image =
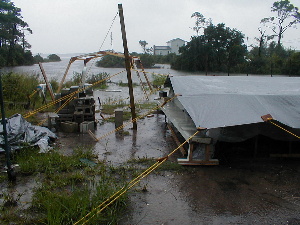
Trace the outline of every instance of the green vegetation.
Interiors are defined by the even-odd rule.
[[[118,57],[111,55],[106,55],[102,57],[101,58],[99,61],[97,61],[95,65],[99,67],[110,68],[125,68],[125,63],[124,58]]]
[[[106,79],[111,75],[105,72],[102,73],[96,74],[92,74],[88,76],[87,75],[86,82],[92,84],[93,84],[99,81],[99,82],[100,82],[100,83],[92,87],[95,88],[102,89],[106,89],[108,87],[107,84],[107,80],[103,80],[105,79]],[[102,80],[102,81],[101,83],[100,81]]]
[[[118,190],[125,185],[127,177],[124,173],[117,173],[117,169],[111,166],[107,166],[102,162],[98,161],[96,156],[91,149],[79,148],[74,150],[74,153],[70,156],[64,156],[60,154],[56,150],[43,154],[39,154],[37,149],[30,148],[22,151],[14,155],[14,161],[20,165],[20,176],[24,177],[32,176],[36,177],[36,188],[34,189],[30,208],[25,210],[20,207],[16,207],[20,204],[19,200],[22,194],[15,196],[6,195],[3,193],[2,197],[4,201],[0,218],[1,224],[5,223],[24,224],[73,224],[84,216]],[[124,195],[101,213],[96,215],[90,222],[92,224],[116,224],[118,220],[118,216],[125,209],[127,196]]]
[[[247,52],[247,48],[243,41],[244,35],[239,31],[225,26],[225,24],[221,23],[216,26],[211,24],[204,29],[204,34],[199,36],[194,36],[191,40],[187,45],[180,48],[181,55],[177,57],[175,61],[172,65],[172,68],[177,69],[196,71],[213,71],[228,72],[235,71],[239,64],[243,63],[245,57]]]
[[[38,94],[34,94],[31,98],[30,96],[36,89],[39,83],[39,79],[38,75],[28,75],[13,73],[1,74],[3,90],[3,96],[5,105],[6,117],[10,117],[16,113],[25,113],[28,109],[41,106],[43,101],[44,100],[37,95]],[[33,123],[37,122],[36,117],[32,117],[28,120]]]
[[[168,76],[160,75],[152,74],[153,78],[153,82],[152,83],[154,87],[159,87],[163,86],[167,77]]]
[[[16,103],[21,102],[27,102],[28,100],[28,95],[29,95],[35,90],[39,83],[39,79],[38,75],[28,75],[13,73],[6,73],[8,74],[3,74],[1,75],[2,79],[3,91],[3,96],[6,102],[7,101]]]
[[[275,16],[272,16],[265,18],[262,19],[261,22],[266,28],[270,29],[273,34],[271,37],[277,37],[277,46],[281,46],[281,39],[283,38],[283,34],[290,28],[295,26],[296,24],[300,23],[300,17],[299,8],[294,6],[295,5],[291,4],[289,0],[280,0],[282,1],[277,1],[273,3],[273,5],[271,9],[271,11],[275,13]]]
[[[22,74],[10,72],[11,73],[1,74],[2,81],[4,102],[5,110],[5,114],[7,118],[17,113],[25,115],[29,110],[33,110],[42,106],[46,102],[48,103],[51,99],[49,92],[46,92],[46,100],[36,92],[38,85],[43,82],[39,80],[39,76],[37,75]],[[37,124],[41,121],[36,114],[26,119],[33,124]],[[57,88],[58,84],[56,80],[51,80],[50,82],[53,88]],[[54,106],[46,109],[48,112],[54,110]],[[2,117],[1,111],[0,116]]]
[[[116,109],[122,108],[124,109],[123,113],[123,117],[124,121],[132,119],[131,118],[131,114],[129,106],[129,103],[127,103],[123,100],[109,99],[103,103],[102,106],[102,110],[100,111],[104,114],[112,116],[106,119],[107,122],[114,122],[114,113]],[[138,117],[140,112],[141,114],[143,110],[149,110],[155,107],[157,103],[153,102],[145,102],[147,103],[135,104],[137,115]]]
[[[54,54],[49,54],[51,55],[48,55],[47,59],[44,61],[49,62],[54,62],[61,61],[60,57],[58,55]]]
[[[128,87],[128,83],[123,83],[121,80],[118,84],[118,86],[123,87]],[[138,84],[136,83],[132,83],[133,88],[134,87],[138,86]]]
[[[288,29],[296,26],[300,21],[300,16],[299,9],[292,4],[287,0],[275,1],[271,10],[276,15],[262,19],[260,23],[264,26],[258,28],[261,36],[256,38],[258,42],[258,46],[253,46],[249,53],[244,42],[244,36],[241,31],[227,27],[222,23],[213,26],[212,19],[206,19],[201,13],[197,12],[192,14],[192,18],[195,18],[195,25],[193,28],[196,34],[187,45],[180,48],[181,55],[175,57],[171,65],[173,69],[192,71],[218,72],[235,73],[271,74],[300,75],[299,53],[285,48],[281,44],[284,32]],[[267,29],[271,30],[271,34],[267,34]],[[203,30],[203,35],[199,35],[202,28]],[[271,40],[276,37],[277,43]]]
[[[33,57],[31,51],[29,50],[31,46],[25,39],[25,34],[28,33],[31,35],[32,31],[29,26],[26,22],[22,20],[21,9],[15,6],[14,3],[9,0],[2,0],[0,4],[0,67],[6,66],[29,65],[33,65]]]
[[[108,87],[107,84],[107,78],[111,75],[105,72],[104,73],[94,74],[87,75],[85,82],[91,84],[93,84],[99,81],[100,82],[92,87],[95,89],[105,89]],[[74,72],[71,80],[66,82],[63,86],[68,88],[72,86],[77,86],[81,84],[82,82],[82,73]],[[55,83],[54,85],[56,85]]]
[[[0,205],[1,209],[0,222],[2,224],[12,223],[17,224],[72,224],[82,218],[102,203],[109,197],[126,185],[128,181],[138,176],[146,168],[154,164],[157,159],[144,157],[127,161],[124,165],[118,167],[107,165],[103,162],[98,160],[92,149],[87,147],[78,147],[70,156],[60,155],[58,148],[47,153],[38,154],[38,149],[30,148],[17,152],[13,156],[13,163],[18,163],[21,168],[17,178],[22,179],[30,178],[35,180],[35,187],[32,191],[32,195],[29,208],[24,209],[20,200],[24,193],[17,193],[11,194],[3,192],[0,197],[4,202]],[[117,224],[121,214],[125,211],[127,204],[127,195],[126,193],[103,211],[90,220],[88,224]],[[155,172],[168,171],[174,171],[178,172],[187,170],[187,168],[180,165],[175,162],[167,161],[157,168]],[[122,135],[127,135],[130,133],[125,131]]]
[[[96,66],[100,67],[109,68],[125,68],[125,63],[124,58],[111,55],[104,55],[100,60],[96,62]],[[149,68],[153,67],[156,62],[155,61],[155,56],[148,54],[139,54],[135,52],[131,53],[132,56],[136,56],[140,57],[142,63],[144,68]],[[162,57],[156,60],[158,60],[163,61]]]
[[[60,57],[59,56],[55,54],[51,54],[46,57],[48,58],[44,58],[39,54],[38,54],[34,56],[34,62],[35,64],[41,62],[57,62],[61,61]]]
[[[275,74],[296,75],[300,75],[300,53],[292,51],[293,50],[286,49],[281,46],[277,46],[275,42],[270,42],[269,46],[263,45],[260,47],[255,47],[250,51],[248,55],[248,59],[247,63],[245,63],[244,67],[244,71],[248,73],[261,74],[271,74],[271,75]]]

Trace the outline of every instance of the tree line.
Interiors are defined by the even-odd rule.
[[[30,29],[28,24],[22,19],[21,9],[15,6],[14,3],[9,0],[0,0],[0,67],[8,66],[29,65],[40,62],[47,62],[60,61],[60,57],[55,54],[51,54],[46,58],[42,58],[40,54],[33,56],[30,50],[31,46],[26,39],[26,34],[32,34],[32,30]]]
[[[201,13],[197,12],[193,13],[191,17],[195,19],[195,24],[192,28],[196,33],[187,44],[179,49],[180,55],[167,58],[172,68],[178,70],[214,72],[236,73],[273,74],[300,75],[300,52],[285,48],[282,44],[283,34],[290,28],[294,28],[300,21],[300,14],[298,10],[289,0],[274,1],[271,12],[276,15],[268,17],[262,19],[259,29],[260,36],[256,38],[257,42],[257,46],[252,45],[249,51],[245,43],[245,35],[239,30],[226,27],[224,23],[220,23],[216,25],[213,24],[212,19],[206,19]],[[145,54],[149,54],[152,50],[146,48],[147,41],[139,41],[140,44]],[[159,63],[157,56],[153,56],[155,63]],[[164,55],[160,58],[166,58]]]
[[[300,14],[297,7],[292,4],[289,0],[281,0],[273,3],[271,10],[274,16],[263,18],[259,28],[260,36],[256,38],[258,44],[249,50],[245,43],[245,36],[241,31],[227,27],[224,23],[213,24],[212,19],[208,19],[198,12],[193,13],[191,17],[195,20],[195,24],[192,28],[196,33],[186,45],[180,48],[180,55],[170,54],[166,56],[154,55],[150,54],[153,49],[147,49],[147,41],[139,41],[144,53],[142,54],[132,53],[132,55],[140,57],[145,68],[152,67],[158,63],[170,63],[173,69],[192,71],[239,73],[270,74],[279,74],[300,75],[300,53],[286,48],[282,45],[282,38],[287,29],[294,28],[300,21]],[[26,40],[25,35],[33,33],[29,26],[22,18],[21,13],[21,9],[17,7],[9,0],[0,0],[0,67],[6,66],[29,65],[39,62],[56,61],[61,61],[57,55],[53,54],[44,59],[39,55],[33,56],[30,50],[31,46]],[[98,66],[109,67],[124,67],[124,62],[120,59],[114,59],[117,57],[105,56],[97,63]]]
[[[33,64],[33,57],[31,51],[28,49],[31,47],[25,38],[25,33],[33,33],[26,22],[22,20],[21,9],[17,7],[15,7],[14,3],[9,0],[1,0],[0,3],[0,67],[5,66],[28,65]]]

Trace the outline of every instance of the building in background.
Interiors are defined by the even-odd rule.
[[[173,39],[167,42],[167,46],[155,46],[154,44],[153,50],[153,54],[156,55],[167,55],[171,53],[176,53],[174,54],[179,55],[179,48],[185,45],[185,41],[179,38],[175,38],[177,39]]]

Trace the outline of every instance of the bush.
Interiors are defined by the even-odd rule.
[[[14,73],[10,72],[12,73],[3,74],[2,77],[3,93],[3,97],[5,101],[11,101],[15,103],[18,102],[27,102],[28,100],[28,96],[35,90],[39,83],[39,76],[37,75],[27,75]]]

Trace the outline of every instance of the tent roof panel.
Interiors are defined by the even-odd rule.
[[[170,78],[174,92],[182,95],[178,99],[192,119],[196,126],[210,128],[224,127],[263,122],[261,116],[268,114],[272,115],[274,119],[279,121],[291,127],[300,128],[300,78],[292,77],[237,77],[239,76],[225,77],[197,76],[180,76]]]

